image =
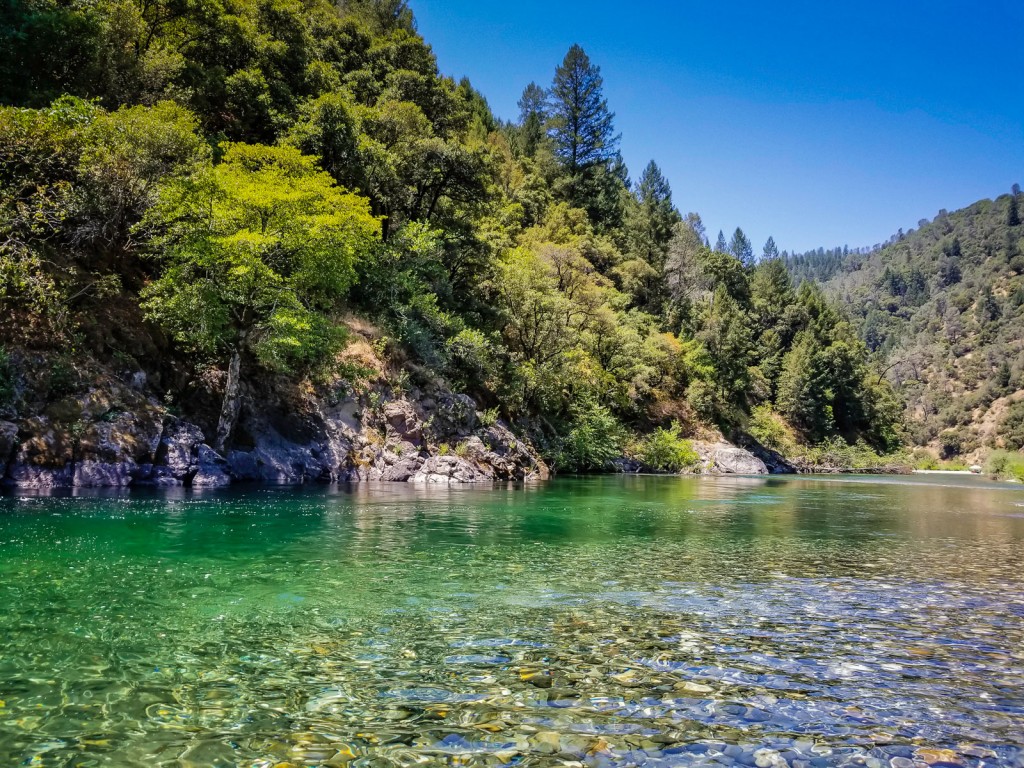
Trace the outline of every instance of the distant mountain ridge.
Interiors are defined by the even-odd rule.
[[[979,201],[952,214],[942,210],[933,221],[921,220],[918,229],[895,235],[885,246],[869,250],[830,249],[783,256],[794,281],[808,280],[820,283],[827,293],[843,303],[887,377],[906,400],[909,437],[914,446],[930,446],[944,458],[973,457],[990,448],[1020,449],[1024,443],[1024,227],[1021,223],[1022,195],[1016,184],[1010,194]]]

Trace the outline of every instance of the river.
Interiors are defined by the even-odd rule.
[[[599,477],[495,488],[382,485],[189,492],[0,497],[0,765],[209,767],[482,765],[709,766],[910,768],[927,765],[1024,765],[1024,489],[967,477],[914,477],[747,478]]]

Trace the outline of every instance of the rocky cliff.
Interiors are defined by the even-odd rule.
[[[233,447],[221,454],[210,448],[202,428],[173,414],[152,397],[129,386],[111,382],[56,403],[37,415],[16,421],[0,421],[0,466],[4,484],[25,488],[159,486],[219,487],[235,482],[304,483],[376,480],[427,483],[459,483],[522,480],[547,477],[547,467],[533,449],[514,435],[506,425],[480,412],[471,397],[438,389],[381,396],[380,392],[332,397],[316,391],[307,392],[298,402],[258,401],[249,391]]]

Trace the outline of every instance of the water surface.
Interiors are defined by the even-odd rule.
[[[398,485],[189,493],[0,498],[0,766],[280,766],[547,765],[652,766],[745,765],[780,768],[1024,765],[1024,491],[968,478],[606,478],[503,488],[420,488]]]

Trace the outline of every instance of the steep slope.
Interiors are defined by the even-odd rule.
[[[824,288],[841,301],[859,324],[862,337],[877,357],[886,376],[906,400],[911,443],[931,447],[944,458],[959,456],[973,458],[990,448],[1021,448],[1024,417],[1024,375],[1024,232],[1020,212],[1024,199],[1016,186],[1011,194],[981,201],[954,213],[941,212],[932,222],[922,221],[918,229],[896,236],[888,245],[866,254],[849,253]]]

